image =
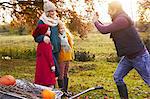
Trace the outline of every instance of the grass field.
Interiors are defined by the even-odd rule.
[[[102,90],[92,91],[83,95],[82,97],[87,96],[89,96],[89,99],[103,99],[104,95],[108,95],[109,99],[119,99],[119,97],[113,78],[113,74],[118,64],[114,59],[116,56],[115,48],[113,44],[113,43],[109,37],[109,35],[103,35],[96,33],[90,33],[89,35],[88,33],[88,38],[84,40],[82,40],[77,37],[75,37],[74,42],[74,50],[77,51],[77,50],[82,51],[88,51],[91,53],[95,54],[96,56],[94,61],[85,62],[81,62],[73,61],[70,68],[69,75],[70,76],[69,89],[71,92],[78,93],[88,88],[99,85],[104,87],[106,89]],[[2,53],[6,55],[9,54],[13,56],[11,60],[0,59],[0,76],[4,75],[9,74],[14,76],[15,78],[20,79],[24,78],[25,79],[32,81],[34,80],[35,64],[35,55],[34,51],[36,46],[36,44],[31,36],[0,36],[0,54],[2,58]],[[135,70],[133,70],[125,77],[125,81],[128,87],[130,99],[149,99],[150,97],[150,91],[149,87],[145,85],[143,81]],[[28,56],[33,56],[31,57],[26,57]]]

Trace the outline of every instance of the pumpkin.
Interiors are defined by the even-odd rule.
[[[10,85],[14,85],[16,82],[15,78],[13,76],[9,75],[5,75],[1,77],[0,80],[0,85],[8,85],[6,86]]]
[[[57,95],[52,91],[45,89],[41,92],[42,99],[55,99],[55,95]]]

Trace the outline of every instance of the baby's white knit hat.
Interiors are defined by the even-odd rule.
[[[44,7],[43,5],[44,12],[47,12],[51,10],[56,10],[56,7],[51,1],[47,0],[43,0],[44,2]]]

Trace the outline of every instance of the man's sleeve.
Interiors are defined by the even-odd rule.
[[[108,25],[104,25],[100,22],[98,21],[94,23],[97,29],[103,34],[112,33],[120,30],[123,29],[127,28],[130,24],[127,19],[123,17],[120,17],[116,19],[113,21],[114,22]]]

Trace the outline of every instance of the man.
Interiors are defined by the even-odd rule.
[[[93,17],[93,21],[96,27],[102,34],[106,34],[110,33],[110,37],[114,42],[117,51],[117,55],[122,58],[120,61],[118,66],[114,74],[114,79],[118,89],[119,94],[121,99],[128,99],[128,93],[126,85],[123,79],[129,72],[130,70],[134,69],[137,71],[148,86],[150,86],[150,56],[146,48],[142,42],[133,24],[133,23],[129,17],[123,10],[121,4],[117,1],[112,1],[108,6],[108,12],[112,19],[112,23],[108,25],[104,25],[99,21],[98,20],[99,15],[97,14]]]

